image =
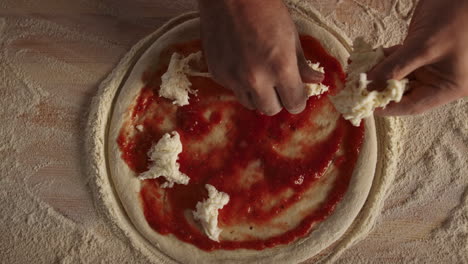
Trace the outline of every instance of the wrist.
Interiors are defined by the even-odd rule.
[[[220,9],[218,8],[227,9],[242,9],[246,8],[250,6],[261,7],[266,8],[278,3],[282,3],[284,0],[197,0],[199,9],[201,10]]]
[[[200,17],[201,20],[208,21],[219,20],[223,21],[227,20],[236,21],[240,24],[249,24],[255,22],[261,22],[265,19],[274,19],[281,15],[284,11],[288,12],[287,9],[282,0],[197,0],[198,2]]]
[[[249,0],[197,0],[198,4],[198,7],[201,12],[205,11],[216,10],[229,10],[236,9],[240,6],[244,6],[248,4]],[[250,0],[254,2],[259,0]]]
[[[241,4],[250,2],[254,2],[263,1],[261,0],[197,0],[197,1],[199,5],[208,6],[220,5],[221,4],[227,6],[238,4]]]

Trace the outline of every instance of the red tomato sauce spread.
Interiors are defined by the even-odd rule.
[[[161,184],[165,181],[163,177],[143,181],[140,195],[145,217],[150,226],[161,234],[171,234],[206,251],[221,249],[232,250],[242,248],[259,250],[289,243],[308,234],[312,229],[312,225],[327,218],[332,212],[347,190],[363,139],[364,125],[355,128],[347,121],[340,117],[334,130],[324,139],[311,146],[301,146],[301,153],[306,154],[298,158],[281,156],[274,150],[275,146],[289,141],[291,131],[315,125],[310,121],[329,100],[327,96],[312,97],[308,99],[307,106],[302,114],[292,115],[284,110],[272,118],[244,108],[234,100],[217,100],[226,95],[232,95],[231,91],[220,86],[208,78],[190,77],[192,88],[198,90],[197,95],[190,95],[190,104],[182,107],[175,107],[170,100],[158,96],[161,75],[168,69],[166,64],[143,76],[146,86],[141,90],[130,116],[133,126],[137,121],[145,128],[140,132],[129,136],[123,128],[117,140],[123,159],[130,168],[138,174],[149,169],[150,161],[147,154],[150,149],[167,131],[161,128],[165,118],[172,112],[171,121],[175,123],[175,129],[180,135],[184,150],[179,156],[180,170],[191,178],[188,185],[175,184],[173,188],[164,189],[164,197],[161,197]],[[258,239],[239,241],[222,241],[218,242],[211,240],[191,222],[187,221],[185,214],[195,209],[197,203],[207,198],[206,184],[211,184],[219,190],[229,194],[231,200],[219,213],[219,227],[245,222],[261,225],[281,214],[301,199],[301,195],[324,174],[331,161],[338,168],[338,174],[327,197],[318,209],[305,216],[298,226],[279,235],[262,240]],[[321,65],[326,71],[324,83],[330,87],[329,93],[336,93],[335,77],[344,83],[345,76],[339,62],[327,53],[317,40],[308,36],[301,36],[301,42],[306,58]],[[207,152],[188,151],[185,147],[210,134],[214,128],[222,122],[227,110],[233,110],[224,137],[227,143],[210,148]],[[240,188],[241,170],[254,160],[261,161],[264,178],[247,188]],[[200,40],[172,46],[160,55],[167,58],[175,51],[185,55],[201,50]],[[293,195],[270,208],[264,209],[262,203],[289,188],[295,191]],[[209,108],[211,113],[208,118],[203,114]],[[337,157],[337,152],[340,147],[345,151]],[[147,114],[152,108],[154,113]]]

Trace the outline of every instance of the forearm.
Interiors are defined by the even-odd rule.
[[[257,14],[260,8],[262,12],[268,11],[267,12],[274,15],[274,9],[283,7],[283,0],[197,0],[199,10],[201,17],[215,12],[219,14],[244,15],[256,16],[256,12]]]

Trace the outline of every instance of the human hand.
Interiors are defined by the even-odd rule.
[[[445,1],[435,0],[421,0],[416,8],[407,36],[403,44],[386,49],[387,58],[376,66],[369,74],[369,80],[376,80],[377,85],[385,80],[392,79],[400,80],[406,77],[410,80],[408,91],[399,103],[391,103],[384,109],[379,109],[375,113],[379,115],[409,115],[422,113],[439,106],[468,95],[468,29],[468,0],[449,0]]]
[[[287,9],[281,0],[199,0],[199,6],[201,22],[201,34],[205,57],[209,70],[217,82],[232,90],[242,105],[250,109],[256,109],[267,115],[273,115],[279,112],[283,107],[291,113],[300,113],[305,107],[307,98],[304,83],[317,83],[323,80],[323,74],[309,68],[301,48],[297,31]]]

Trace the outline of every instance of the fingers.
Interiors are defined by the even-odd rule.
[[[270,116],[277,114],[283,109],[274,88],[274,80],[269,73],[261,70],[256,70],[258,71],[243,72],[238,75],[232,83],[238,84],[237,87],[243,87],[235,92],[236,96],[241,104],[252,110],[255,109],[264,114]]]
[[[249,92],[242,89],[235,89],[237,90],[233,90],[240,104],[250,110],[254,110],[255,108],[252,98]]]
[[[307,97],[306,91],[303,84],[299,78],[299,82],[295,81],[288,82],[284,82],[281,84],[275,87],[275,89],[280,99],[282,105],[289,113],[293,114],[297,114],[301,112],[305,109],[306,105]]]
[[[231,89],[235,94],[239,102],[245,107],[251,110],[256,109],[260,112],[270,116],[274,115],[280,112],[283,107],[291,114],[297,114],[303,111],[306,107],[307,95],[303,82],[313,83],[322,82],[324,74],[313,70],[307,64],[305,58],[302,59],[299,67],[299,63],[294,56],[291,61],[284,61],[275,67],[271,67],[268,71],[253,71],[249,73],[242,73],[235,79],[225,76],[224,80],[229,78],[230,81],[226,82],[218,79],[214,73],[213,75],[216,81]]]
[[[371,71],[369,74],[368,79],[372,80],[372,81],[367,87],[367,89],[371,91],[378,90],[382,90],[386,87],[387,83],[387,80],[383,79],[378,79],[378,77],[373,76],[375,73],[374,74],[372,70]],[[396,45],[386,48],[383,49],[384,54],[387,58],[389,56],[403,46],[400,44],[398,45]]]
[[[444,87],[419,83],[420,82],[413,82],[409,92],[403,96],[402,100],[398,103],[391,103],[385,108],[376,110],[375,114],[382,116],[393,116],[412,115],[424,113],[430,109],[447,103],[458,98],[459,96],[455,91],[455,90],[448,87]]]
[[[255,109],[264,114],[270,116],[277,114],[283,109],[279,98],[275,90],[275,87],[273,83],[267,79],[268,77],[264,74],[258,73],[256,74],[251,74],[247,79],[248,74],[244,74],[244,76],[233,79],[234,78],[217,78],[213,74],[213,79],[220,84],[232,91],[240,104],[250,110],[255,110]],[[243,79],[245,81],[238,81]]]
[[[298,64],[299,72],[301,79],[303,83],[318,83],[322,82],[324,78],[324,74],[315,70],[311,69],[307,63],[307,61],[303,54],[299,54],[297,60],[298,58]]]
[[[274,89],[274,87],[269,88],[271,89],[255,89],[251,94],[252,96],[252,100],[254,104],[255,108],[264,114],[270,116],[276,115],[278,113],[282,110],[282,107],[280,103],[279,98]]]
[[[380,82],[392,79],[400,80],[415,70],[428,63],[433,59],[433,57],[428,50],[413,44],[406,44],[408,45],[396,46],[386,50],[391,54],[369,72],[369,79]]]
[[[302,112],[305,109],[307,97],[306,91],[298,73],[280,78],[280,84],[276,85],[266,85],[262,87],[255,87],[251,90],[250,94],[245,92],[235,93],[241,104],[250,109],[256,109],[269,116],[275,115],[281,111],[283,107],[290,113],[295,114]]]
[[[271,69],[271,72],[265,73],[257,78],[254,78],[256,82],[249,82],[251,89],[248,89],[251,93],[255,108],[267,115],[274,115],[279,112],[280,112],[283,107],[291,114],[297,114],[303,111],[306,107],[307,95],[296,58],[295,56],[290,60],[286,60]],[[305,64],[306,79],[310,82],[320,82],[323,78],[323,74],[319,72],[314,71],[309,67],[304,59],[302,63]],[[277,83],[270,84],[273,81]]]
[[[292,114],[297,114],[301,112],[305,109],[307,98],[307,94],[299,72],[298,62],[294,59],[290,65],[294,65],[292,66],[283,68],[282,70],[277,73],[277,84],[275,89],[280,99],[280,102],[287,111]],[[316,76],[312,75],[316,79],[320,79]]]
[[[403,46],[401,44],[397,44],[399,45],[396,45],[386,48],[383,49],[384,53],[384,55],[388,57],[389,56],[397,50]]]

